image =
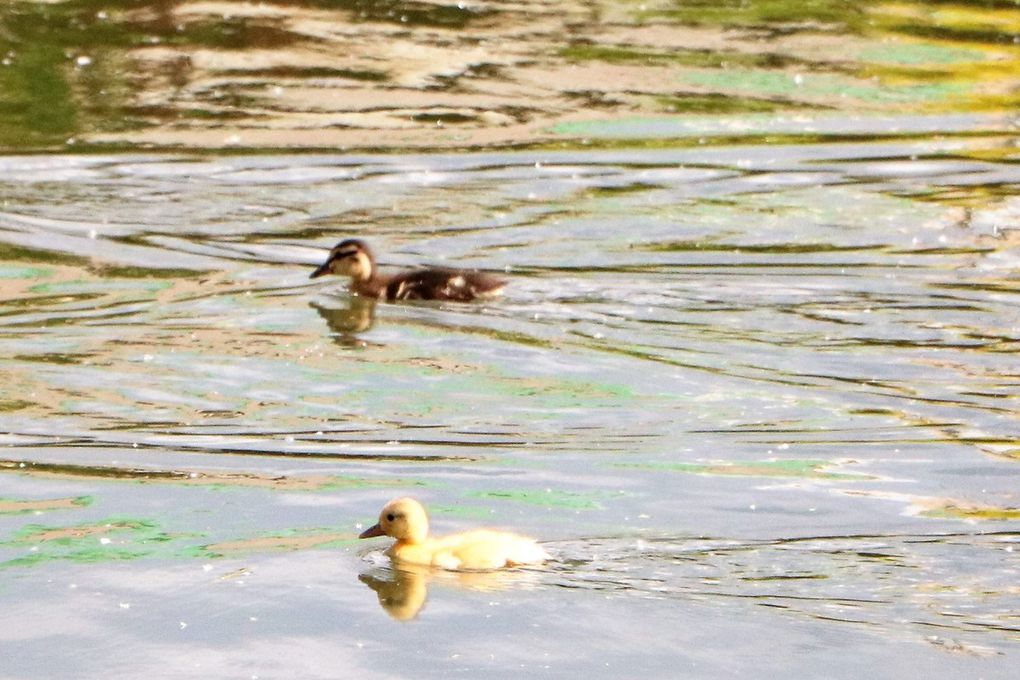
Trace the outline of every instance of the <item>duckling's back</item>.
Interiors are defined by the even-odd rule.
[[[467,302],[480,298],[492,297],[500,293],[505,284],[504,280],[483,272],[441,268],[426,268],[398,274],[391,278],[386,286],[385,297],[390,300],[446,300]]]
[[[433,540],[431,565],[454,570],[493,569],[523,565],[540,564],[550,558],[545,550],[532,539],[512,533],[482,529],[467,532]]]

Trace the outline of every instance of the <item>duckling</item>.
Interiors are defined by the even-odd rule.
[[[550,557],[533,539],[512,533],[486,529],[473,530],[444,537],[429,537],[428,532],[428,518],[424,507],[413,498],[401,497],[386,503],[380,514],[379,522],[361,533],[359,539],[384,535],[395,538],[396,542],[385,552],[394,561],[434,566],[450,570],[486,570],[523,565],[541,564]]]
[[[362,296],[390,301],[401,300],[446,300],[464,302],[499,295],[507,282],[499,278],[479,271],[447,268],[421,268],[390,275],[383,274],[378,271],[373,254],[366,243],[358,239],[348,239],[341,242],[331,250],[327,260],[311,273],[310,278],[315,278],[327,274],[345,275],[351,278],[351,291]]]

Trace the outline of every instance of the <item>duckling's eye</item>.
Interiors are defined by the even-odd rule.
[[[386,517],[387,521],[391,522],[394,521],[395,517],[396,516],[392,513],[388,513]]]

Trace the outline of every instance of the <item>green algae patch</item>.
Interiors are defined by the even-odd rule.
[[[2,264],[0,267],[0,279],[40,279],[49,277],[53,275],[53,270],[41,267],[21,266]]]
[[[628,47],[587,44],[574,44],[559,51],[558,55],[572,62],[597,61],[618,64],[659,65],[675,65],[706,68],[731,68],[735,66],[777,66],[795,62],[795,59],[772,53],[753,53],[730,51],[673,49],[669,50],[639,49]]]
[[[172,281],[153,279],[147,281],[125,280],[104,281],[82,280],[74,280],[36,284],[29,288],[29,293],[45,295],[80,295],[97,293],[117,293],[124,292],[134,294],[139,292],[148,293],[158,293],[173,287]],[[153,270],[148,270],[151,277]]]
[[[49,562],[64,561],[79,563],[93,563],[139,559],[167,553],[168,545],[177,540],[195,534],[169,534],[161,530],[157,524],[149,520],[118,517],[112,517],[94,522],[64,526],[33,524],[23,527],[11,541],[0,542],[0,546],[11,548],[27,548],[28,553],[0,563],[0,568],[25,567]]]
[[[1007,506],[998,506],[979,503],[957,498],[947,497],[921,496],[893,492],[870,490],[840,490],[848,496],[891,501],[903,504],[906,508],[904,514],[932,519],[953,520],[972,522],[985,521],[1011,521],[1020,520],[1020,508]]]
[[[819,480],[860,481],[876,480],[875,476],[855,473],[833,472],[831,468],[838,466],[838,462],[822,460],[795,460],[770,460],[735,462],[717,461],[700,463],[664,462],[632,463],[616,463],[614,467],[637,469],[670,471],[691,474],[716,476],[797,478]]]
[[[430,514],[437,514],[446,515],[470,519],[478,519],[483,520],[492,518],[494,513],[491,508],[473,505],[452,505],[430,504],[429,509]]]
[[[853,99],[862,104],[884,104],[925,103],[935,101],[943,101],[968,94],[971,89],[967,84],[949,82],[888,85],[836,74],[812,73],[807,76],[778,71],[756,70],[694,71],[682,75],[681,80],[694,86],[711,88],[723,92],[739,92],[761,98],[783,97],[793,100],[805,100],[818,99],[825,101],[835,97]]]
[[[316,490],[328,491],[333,490],[340,490],[352,488],[382,488],[405,487],[417,487],[428,486],[428,482],[420,480],[397,479],[374,479],[355,477],[331,476],[329,481],[326,482]]]
[[[991,56],[985,52],[971,48],[932,43],[903,43],[899,44],[885,44],[861,50],[857,56],[861,61],[874,63],[893,64],[908,66],[941,66],[990,61]]]
[[[19,514],[78,508],[90,505],[94,499],[90,496],[79,496],[55,499],[14,499],[0,497],[0,514]]]
[[[13,400],[0,400],[0,412],[9,412],[22,410],[36,405],[34,404],[36,403],[28,401],[15,399]]]
[[[660,96],[655,98],[658,107],[667,112],[674,113],[715,115],[724,114],[737,114],[771,112],[790,108],[790,104],[786,101],[766,98],[742,97],[717,93],[688,93],[683,96]]]
[[[167,484],[205,486],[221,489],[242,488],[260,488],[284,491],[328,491],[355,488],[424,486],[425,482],[402,479],[377,479],[332,475],[272,475],[242,472],[205,472],[182,470],[163,470],[80,465],[10,460],[0,460],[0,472],[8,471],[35,477],[78,479],[84,478],[152,484]]]
[[[920,516],[939,519],[953,519],[987,521],[1011,521],[1020,520],[1020,508],[987,506],[979,506],[951,503],[939,507],[935,507],[924,510],[919,513]]]
[[[537,506],[578,510],[595,510],[603,507],[599,501],[609,494],[601,493],[560,491],[554,490],[491,490],[474,492],[467,495],[474,498],[505,500]]]
[[[261,488],[284,491],[334,491],[358,488],[380,488],[424,486],[425,482],[402,479],[375,479],[330,475],[273,476],[254,474],[212,474],[190,473],[189,478],[177,480],[180,484],[203,486],[226,490],[233,488]]]
[[[81,563],[96,563],[153,558],[161,558],[170,560],[211,559],[240,555],[341,547],[357,544],[357,534],[337,528],[294,529],[194,546],[205,534],[193,532],[168,533],[152,520],[121,517],[111,517],[99,521],[69,525],[51,525],[33,524],[22,527],[10,541],[0,541],[0,547],[25,550],[21,555],[0,563],[0,568],[27,567],[58,561]]]
[[[70,545],[80,540],[124,532],[149,532],[155,529],[155,524],[147,520],[115,518],[111,518],[96,522],[66,526],[51,526],[36,524],[31,524],[24,527],[18,532],[12,544],[55,543],[62,545]]]
[[[717,26],[730,29],[737,28],[788,26],[822,25],[843,31],[856,32],[863,28],[866,15],[856,5],[832,0],[818,0],[807,3],[782,0],[725,0],[721,2],[709,2],[698,0],[694,2],[671,3],[661,6],[641,4],[631,10],[636,21],[660,21],[665,20],[682,25],[699,26]]]
[[[331,548],[356,544],[359,540],[356,534],[329,528],[317,528],[315,529],[298,529],[241,539],[225,541],[196,547],[184,551],[185,556],[211,559],[243,554],[277,552],[292,552],[301,550]]]

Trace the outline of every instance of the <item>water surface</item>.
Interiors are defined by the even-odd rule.
[[[701,149],[356,156],[9,156],[3,159],[0,285],[3,370],[0,555],[5,677],[284,676],[444,677],[454,673],[688,677],[752,672],[763,663],[800,677],[854,677],[861,662],[881,676],[1010,677],[1017,646],[1016,363],[1018,310],[1015,169],[1009,142],[997,136],[841,144],[733,145]],[[424,499],[440,532],[493,523],[540,536],[556,559],[547,568],[493,576],[408,573],[391,568],[374,543],[354,539],[387,499],[404,493]],[[307,278],[335,240],[354,234],[369,238],[387,266],[429,262],[506,272],[508,295],[492,303],[370,305],[347,294],[341,281]]]
[[[1019,637],[1017,574],[1020,257],[1016,117],[1020,10],[1011,2],[533,2],[505,3],[131,0],[16,3],[0,8],[0,385],[0,678],[489,677],[694,678],[781,674],[797,678],[920,677],[1014,678]],[[494,524],[538,536],[555,559],[544,568],[493,574],[453,574],[394,568],[381,553],[385,542],[355,539],[387,499],[406,493],[427,502],[437,532]],[[368,238],[388,267],[436,263],[498,271],[511,280],[505,298],[483,304],[373,304],[348,295],[341,280],[307,278],[331,245],[348,236]]]

